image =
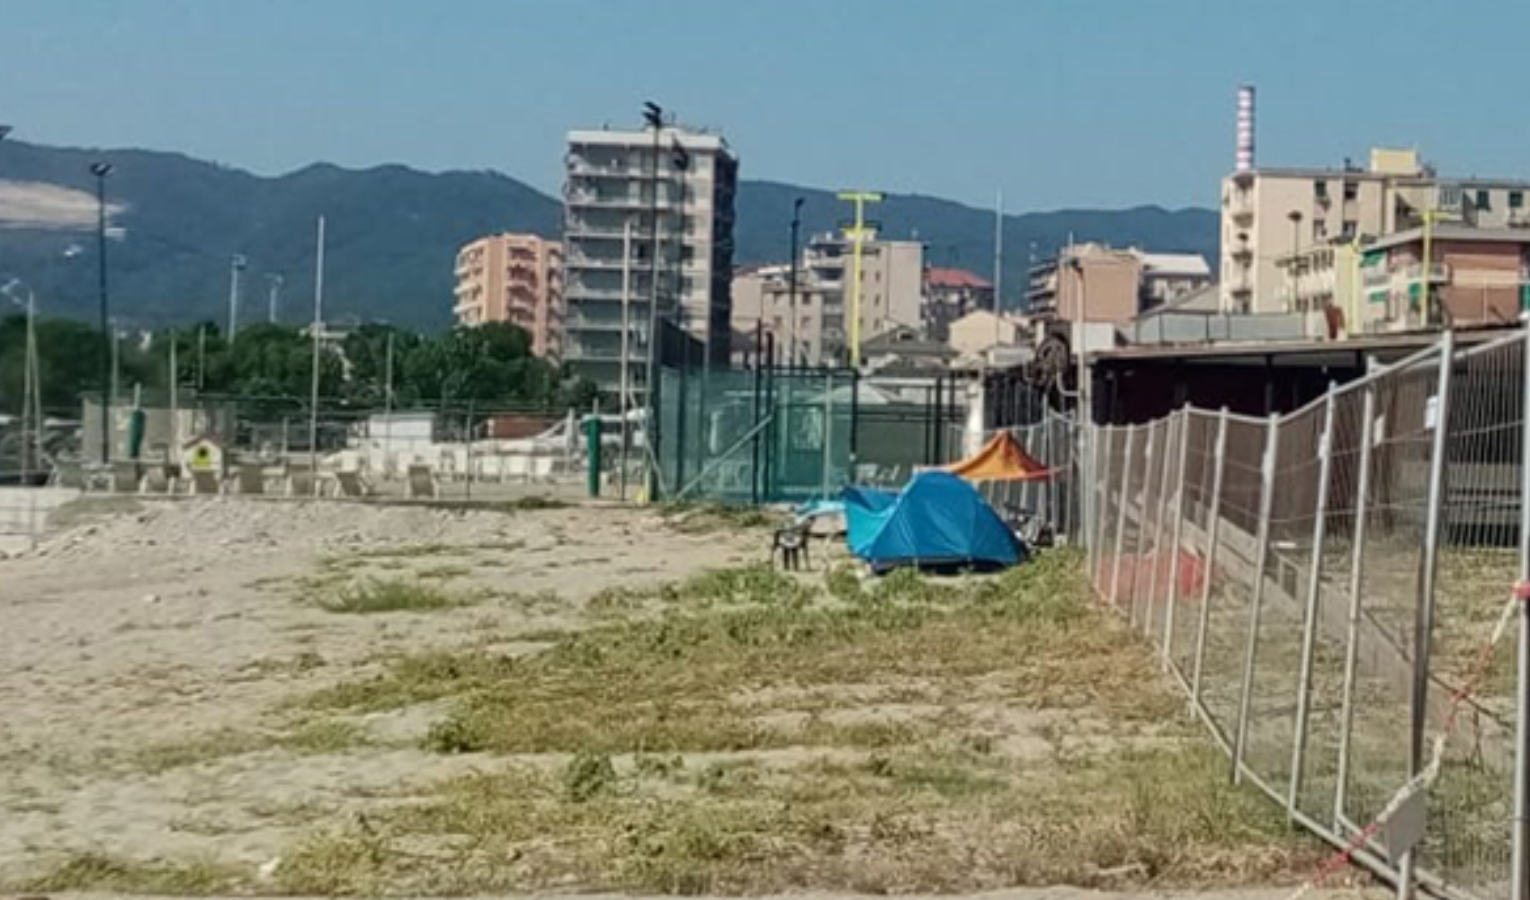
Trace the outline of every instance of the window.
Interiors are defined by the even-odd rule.
[[[1508,192],[1508,207],[1511,209],[1518,209],[1523,208],[1524,195],[1522,190],[1513,190]]]
[[[1319,201],[1326,201],[1328,198],[1327,182],[1324,180],[1316,180],[1313,185],[1315,198]]]
[[[1356,236],[1358,229],[1358,222],[1355,220],[1343,220],[1341,227],[1341,237],[1347,240],[1353,240]]]
[[[1315,242],[1325,239],[1327,235],[1326,221],[1322,219],[1315,219],[1313,222],[1313,239]]]
[[[1484,189],[1480,189],[1475,192],[1474,205],[1476,209],[1481,209],[1485,210],[1490,208],[1490,192]]]
[[[1343,197],[1346,201],[1358,199],[1359,187],[1358,182],[1352,181],[1345,181],[1343,184]]]

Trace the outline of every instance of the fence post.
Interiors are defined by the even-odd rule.
[[[1169,506],[1168,498],[1173,466],[1179,455],[1176,440],[1183,441],[1183,413],[1177,410],[1169,417],[1161,457],[1157,515],[1154,525],[1152,568],[1149,578],[1148,602],[1144,625],[1145,632],[1151,637],[1156,607],[1159,582],[1159,571],[1162,565],[1164,526]]]
[[[1119,608],[1118,597],[1126,515],[1126,507],[1130,490],[1131,455],[1137,430],[1137,426],[1127,426],[1125,443],[1122,458],[1122,472],[1115,541],[1115,550],[1111,583],[1110,600],[1112,607]]]
[[[1331,382],[1325,399],[1323,422],[1318,449],[1319,460],[1317,497],[1312,534],[1311,558],[1304,615],[1291,771],[1287,801],[1288,812],[1294,813],[1297,808],[1303,770],[1305,743],[1310,713],[1310,699],[1317,619],[1322,570],[1322,549],[1325,538],[1333,439],[1335,396],[1334,386]]]
[[[1530,900],[1530,818],[1530,749],[1530,604],[1522,601],[1519,608],[1518,630],[1515,751],[1514,758],[1514,807],[1511,894],[1512,900]],[[1530,580],[1530,465],[1524,461],[1525,448],[1530,448],[1530,326],[1525,331],[1526,343],[1521,360],[1524,404],[1521,427],[1521,466],[1518,579],[1521,586]]]
[[[1351,540],[1351,565],[1348,582],[1349,604],[1347,620],[1346,651],[1342,695],[1338,753],[1333,814],[1335,829],[1339,828],[1343,819],[1349,774],[1349,761],[1359,637],[1362,602],[1364,547],[1367,527],[1375,412],[1375,383],[1373,379],[1364,387],[1358,472]]]
[[[1224,477],[1228,419],[1228,410],[1225,406],[1220,409],[1212,465],[1214,466],[1212,492],[1207,509],[1206,555],[1203,564],[1199,617],[1193,663],[1192,686],[1192,704],[1198,706],[1200,702],[1205,640],[1209,619],[1211,588],[1214,575],[1216,552],[1220,534],[1220,508]]]
[[[1184,512],[1184,500],[1190,428],[1193,411],[1187,406],[1182,412],[1182,421],[1178,448],[1176,487],[1170,548],[1172,555],[1170,561],[1166,616],[1162,646],[1162,658],[1166,669],[1172,667],[1172,651],[1177,604],[1179,600],[1179,580],[1181,572],[1182,540]]]
[[[1259,623],[1264,591],[1265,573],[1268,557],[1270,522],[1272,511],[1280,416],[1271,413],[1266,424],[1266,441],[1261,464],[1261,493],[1250,606],[1248,638],[1245,653],[1242,683],[1236,724],[1232,772],[1233,783],[1240,783],[1251,705]]]
[[[1112,449],[1115,443],[1115,426],[1098,426],[1090,425],[1091,439],[1095,447],[1090,475],[1090,491],[1095,495],[1091,501],[1093,512],[1090,521],[1091,534],[1090,541],[1093,552],[1091,578],[1097,596],[1103,596],[1106,585],[1104,569],[1109,557],[1105,553],[1107,534],[1110,527],[1106,514],[1110,489]]]
[[[1153,481],[1153,467],[1156,457],[1161,455],[1161,450],[1155,453],[1161,420],[1144,424],[1145,448],[1141,492],[1142,503],[1135,513],[1136,537],[1134,549],[1127,609],[1128,623],[1137,626],[1138,599],[1142,580],[1141,566],[1148,519],[1149,492]]]
[[[1454,332],[1448,329],[1442,333],[1440,345],[1440,363],[1433,416],[1425,534],[1415,603],[1413,678],[1411,696],[1411,720],[1409,751],[1409,778],[1418,776],[1425,766],[1426,736],[1428,717],[1427,701],[1431,651],[1438,552],[1444,508],[1447,469],[1445,457],[1448,449],[1449,397],[1454,357]],[[1398,897],[1404,900],[1412,895],[1416,855],[1411,849],[1402,856],[1398,885]]]

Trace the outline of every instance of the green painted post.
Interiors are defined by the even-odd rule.
[[[587,490],[590,497],[595,498],[600,496],[602,423],[598,416],[592,415],[583,420],[587,450]]]

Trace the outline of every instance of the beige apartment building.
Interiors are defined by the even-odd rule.
[[[798,268],[795,308],[791,302],[790,266],[775,265],[737,273],[733,283],[733,329],[751,333],[759,321],[772,336],[783,359],[793,359],[807,365],[846,363],[850,337],[848,321],[854,265],[852,243],[842,237],[826,233],[810,239]],[[873,337],[901,327],[920,328],[924,260],[921,242],[870,240],[862,245],[860,316],[860,337],[863,346]]]
[[[1530,228],[1530,211],[1525,202],[1530,182],[1504,179],[1439,178],[1412,150],[1373,149],[1366,169],[1348,164],[1339,169],[1250,168],[1227,177],[1222,183],[1221,214],[1220,304],[1224,312],[1298,312],[1316,310],[1342,276],[1318,274],[1342,269],[1333,263],[1341,256],[1353,263],[1355,250],[1363,243],[1381,236],[1422,226],[1426,212],[1432,221],[1453,221],[1483,229]],[[1347,251],[1331,253],[1313,269],[1313,254],[1349,244]]]
[[[1429,265],[1424,264],[1425,229],[1421,226],[1386,235],[1359,249],[1344,246],[1319,248],[1298,254],[1292,290],[1307,308],[1339,310],[1348,334],[1371,334],[1441,327],[1467,327],[1513,323],[1530,305],[1530,228],[1476,228],[1460,223],[1447,222],[1429,225]]]
[[[1030,270],[1027,295],[1029,314],[1063,321],[1128,322],[1142,312],[1171,302],[1211,283],[1211,271],[1205,260],[1196,254],[1153,253],[1134,248],[1121,250],[1092,242],[1065,247],[1056,257]]]
[[[557,243],[531,234],[502,233],[481,238],[464,245],[457,254],[455,265],[456,280],[454,314],[458,325],[471,327],[493,322],[507,322],[521,326],[532,335],[534,354],[556,360],[562,356],[563,315],[561,246]]]

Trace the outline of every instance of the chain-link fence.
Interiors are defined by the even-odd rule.
[[[764,366],[748,369],[664,368],[660,373],[657,499],[750,503],[796,502],[833,498],[849,483],[900,488],[916,469],[960,456],[965,397],[953,379],[877,380],[848,369]]]
[[[1504,636],[1517,586],[1526,580],[1523,477],[1526,335],[1516,334],[1458,352],[1451,338],[1347,385],[1288,415],[1260,419],[1188,408],[1149,424],[1089,428],[1086,459],[1088,568],[1097,595],[1159,645],[1165,664],[1230,758],[1229,777],[1254,784],[1284,806],[1292,817],[1381,873],[1444,895],[1496,900],[1513,894],[1516,742],[1520,680],[1514,635]]]

